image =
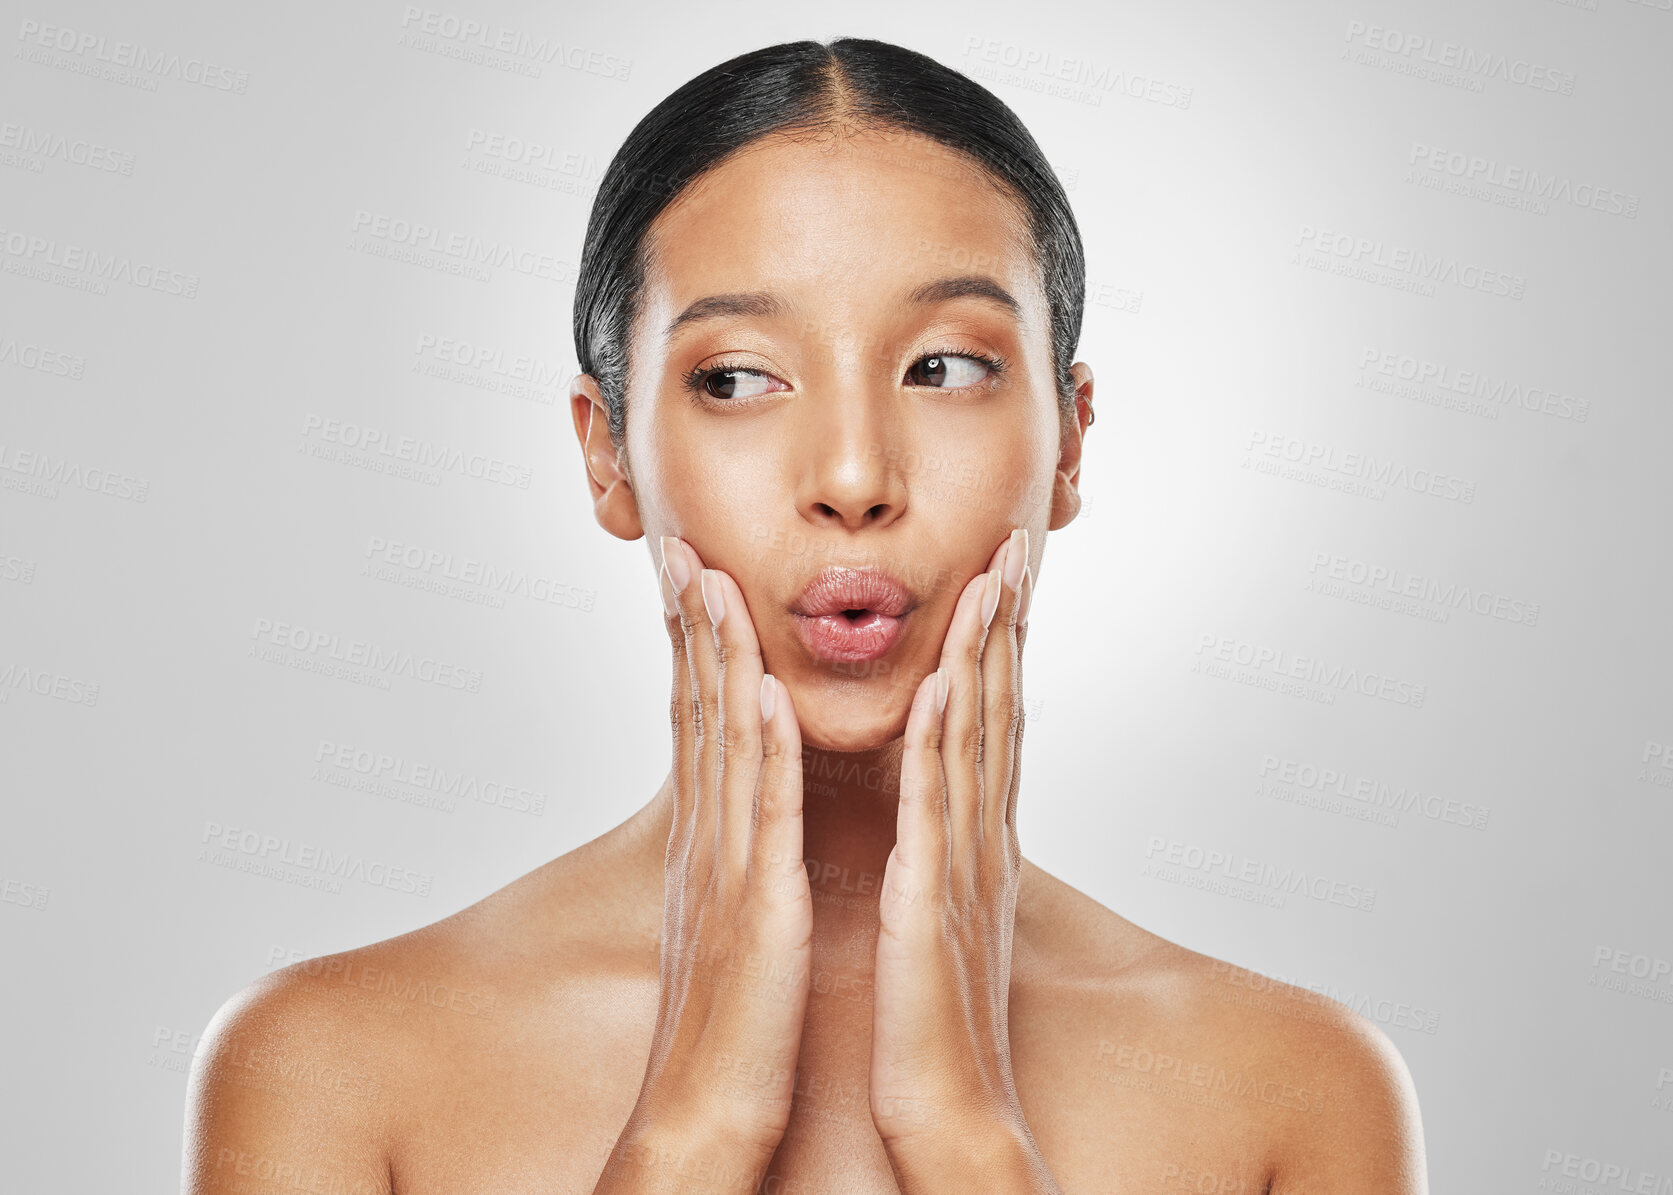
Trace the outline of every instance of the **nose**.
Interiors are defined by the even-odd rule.
[[[803,518],[817,528],[852,531],[885,526],[900,518],[906,508],[906,480],[901,464],[906,455],[900,441],[900,414],[887,393],[866,393],[863,387],[851,386],[825,403],[807,404],[813,415],[800,430],[804,465],[798,503]]]

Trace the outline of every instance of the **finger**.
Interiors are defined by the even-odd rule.
[[[1022,576],[1028,560],[1028,531],[1018,527],[1007,542],[998,603],[985,640],[981,661],[984,740],[981,824],[984,836],[992,841],[1004,827],[1019,747],[1023,715],[1018,647],[1015,632],[1020,602]]]
[[[1018,617],[1017,633],[1019,656],[1019,661],[1026,642],[1033,591],[1033,570],[1031,564],[1025,568],[1024,578],[1020,600],[1020,611]]]
[[[1032,565],[1025,568],[1022,590],[1019,599],[1020,608],[1019,621],[1016,628],[1017,646],[1017,669],[1019,696],[1027,710],[1021,687],[1022,664],[1028,629],[1028,622],[1033,588]],[[1013,841],[1015,837],[1017,802],[1020,789],[1021,760],[1020,753],[1021,741],[1019,729],[1016,764],[1006,802],[1005,819],[1011,830]]]
[[[742,876],[747,869],[756,791],[762,756],[762,686],[764,670],[759,641],[740,588],[728,574],[716,569],[703,569],[700,578],[704,605],[713,630],[718,676],[720,724],[716,738],[719,748],[719,857],[732,874]]]
[[[979,660],[985,631],[981,621],[983,601],[990,585],[997,585],[997,573],[992,571],[975,576],[962,592],[942,648],[940,665],[948,674],[948,691],[940,750],[947,796],[947,831],[952,859],[964,857],[979,830],[981,737]]]
[[[717,738],[720,720],[717,683],[718,669],[713,631],[698,582],[704,564],[693,548],[678,537],[663,537],[665,561],[675,588],[687,658],[694,754],[691,787],[694,797],[693,826],[690,850],[693,855],[716,857],[719,794],[712,783],[718,775],[719,749]]]
[[[811,936],[812,899],[804,859],[802,744],[796,712],[788,688],[770,674],[765,674],[759,687],[757,717],[762,720],[761,741],[762,757],[752,803],[755,813],[747,874],[767,877],[770,890],[783,896],[805,899],[808,914],[807,931]]]
[[[947,793],[941,753],[945,672],[939,669],[923,678],[916,691],[907,721],[901,764],[896,842],[886,865],[880,911],[885,927],[899,924],[893,918],[925,892],[939,890],[951,865],[951,842],[947,830]]]
[[[658,580],[663,602],[665,627],[671,644],[672,672],[669,711],[672,739],[673,812],[668,843],[669,861],[684,857],[688,852],[694,824],[695,794],[693,790],[695,746],[689,661],[676,592],[669,572],[666,547],[658,570]]]

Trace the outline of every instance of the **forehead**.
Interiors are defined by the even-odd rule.
[[[757,140],[703,176],[657,217],[647,238],[644,330],[655,336],[691,301],[716,293],[772,290],[832,319],[858,319],[883,312],[927,282],[952,276],[987,275],[1019,300],[1027,323],[1041,321],[1044,299],[1025,213],[975,161],[922,135],[870,130],[801,138],[775,134]]]

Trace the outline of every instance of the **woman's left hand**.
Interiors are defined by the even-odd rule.
[[[962,1191],[1058,1191],[1017,1102],[1010,1059],[1008,1013],[1012,939],[1022,859],[1014,826],[1023,720],[1020,663],[1031,582],[1026,529],[1017,529],[995,552],[987,572],[971,581],[961,595],[943,645],[940,669],[920,682],[908,718],[901,769],[897,840],[885,867],[876,958],[870,1088],[871,1113],[903,1192]]]

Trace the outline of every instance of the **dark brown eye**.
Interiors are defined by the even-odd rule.
[[[702,388],[709,396],[719,399],[737,399],[753,397],[766,392],[766,375],[756,371],[737,369],[720,369],[708,372],[702,382]]]
[[[908,377],[910,384],[939,388],[962,388],[980,383],[989,369],[986,362],[976,357],[958,354],[941,355],[937,354],[920,359],[909,370]]]

